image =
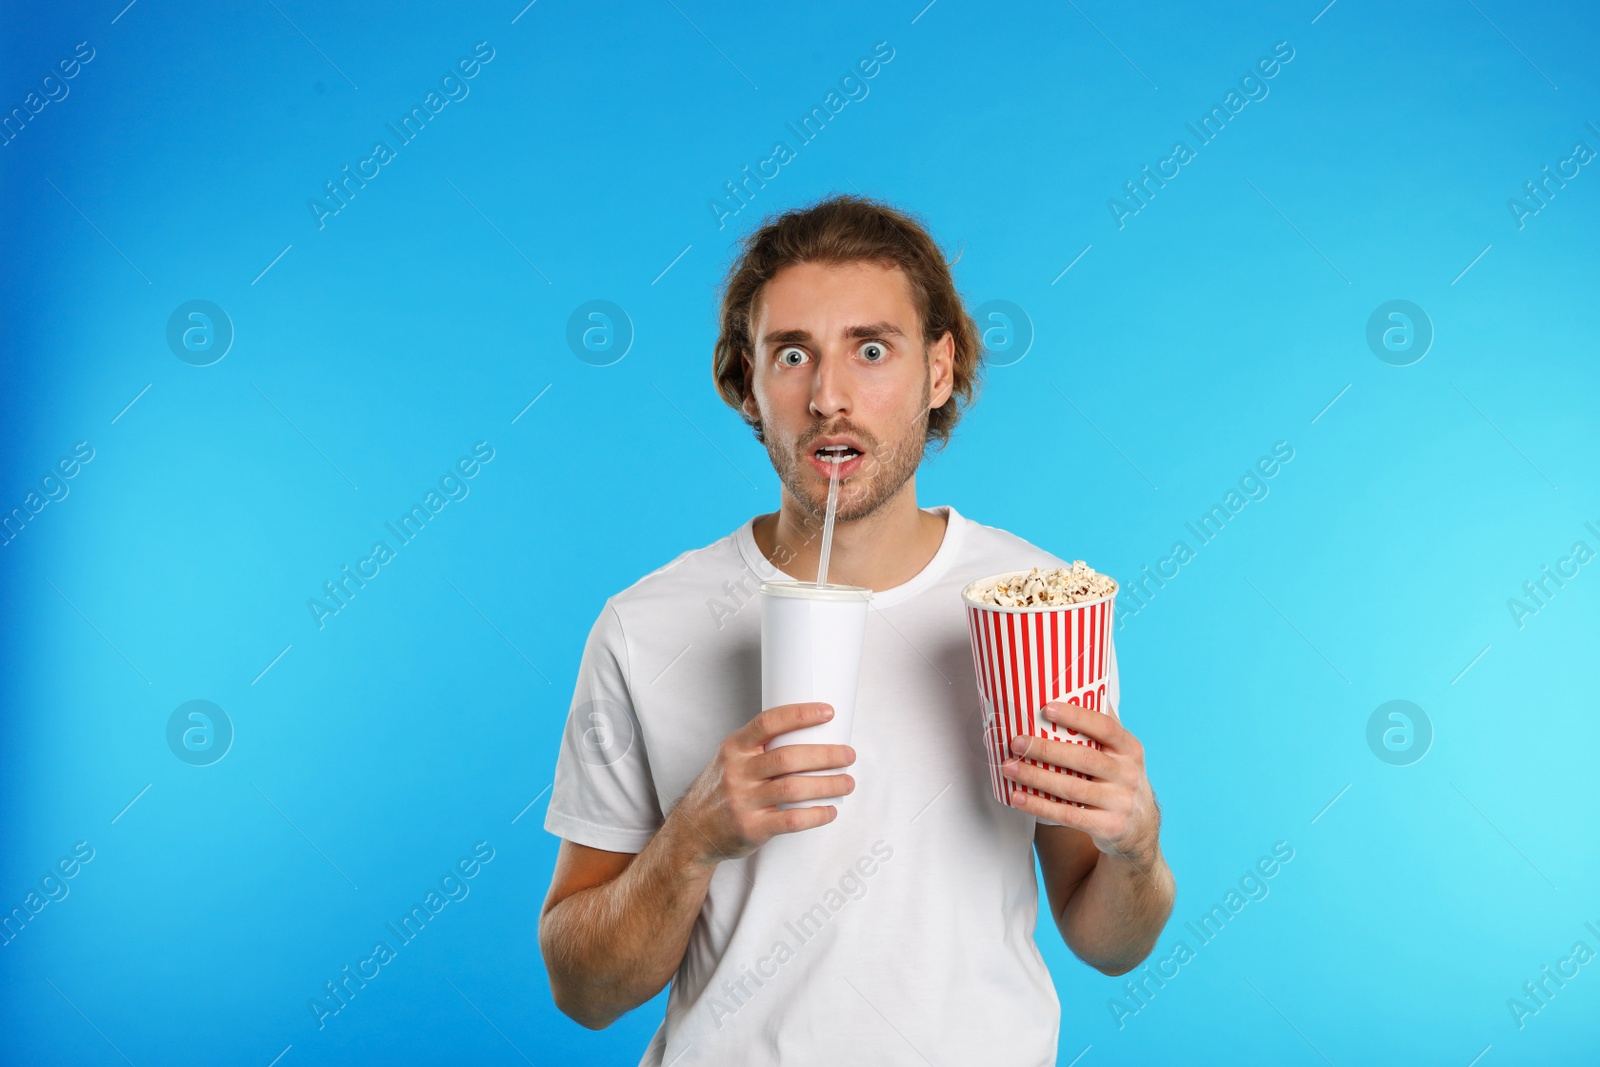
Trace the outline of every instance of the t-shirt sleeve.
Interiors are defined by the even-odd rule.
[[[560,747],[544,825],[549,832],[576,843],[608,851],[634,853],[641,851],[663,820],[629,684],[628,653],[621,618],[609,599],[586,640]]]

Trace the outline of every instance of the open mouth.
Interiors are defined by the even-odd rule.
[[[845,463],[862,455],[860,451],[848,445],[831,445],[821,447],[815,450],[813,454],[818,460],[835,465]]]

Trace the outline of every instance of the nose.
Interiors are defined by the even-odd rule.
[[[849,413],[850,405],[847,376],[842,363],[844,358],[835,353],[824,352],[820,356],[813,381],[810,408],[812,414],[826,420],[840,413]]]

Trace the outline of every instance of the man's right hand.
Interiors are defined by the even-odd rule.
[[[829,721],[834,711],[825,703],[797,703],[768,708],[723,741],[713,758],[672,811],[671,817],[690,826],[684,844],[697,853],[696,859],[707,866],[749,854],[776,835],[808,829],[832,822],[838,811],[832,804],[778,810],[777,804],[841,796],[853,791],[855,783],[851,775],[798,775],[793,772],[841,768],[853,764],[856,752],[848,745],[795,744],[769,748],[769,742],[783,733]]]

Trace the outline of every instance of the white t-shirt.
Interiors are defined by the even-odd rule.
[[[1012,569],[1063,566],[1066,562],[1003,530],[975,523],[944,506],[948,526],[937,554],[915,578],[871,598],[852,738],[855,786],[830,825],[776,837],[744,858],[719,864],[670,990],[666,1015],[641,1060],[641,1067],[736,1063],[753,1067],[839,1063],[1047,1065],[1056,1061],[1060,1001],[1033,937],[1039,903],[1033,855],[1034,817],[996,802],[991,792],[981,733],[982,715],[960,591],[971,580]],[[679,557],[609,599],[586,642],[544,826],[564,839],[608,851],[638,853],[727,736],[760,711],[760,581],[789,579],[760,552],[748,521],[733,534]],[[1114,708],[1119,701],[1114,647],[1107,695]]]

